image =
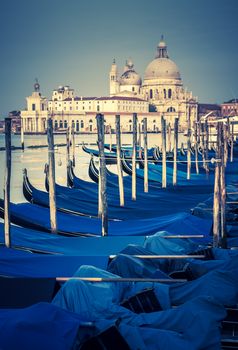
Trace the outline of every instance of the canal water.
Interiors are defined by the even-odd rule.
[[[28,146],[38,146],[47,145],[47,135],[25,135],[25,151],[17,150],[12,151],[12,165],[11,188],[11,202],[21,202],[25,201],[22,191],[22,170],[26,168],[31,182],[34,186],[40,189],[44,189],[44,169],[45,165],[48,161],[48,152],[47,147],[41,148],[28,148]],[[97,149],[96,142],[97,138],[96,134],[85,135],[84,133],[79,135],[75,135],[75,140],[76,146],[75,151],[76,161],[75,174],[84,179],[90,181],[88,174],[88,167],[90,156],[82,150],[82,142],[89,146],[88,147]],[[62,147],[58,147],[55,152],[56,166],[56,182],[62,185],[66,185],[66,146]],[[5,167],[5,151],[0,151],[0,198],[3,198],[4,175]],[[148,134],[148,147],[161,146],[161,134]],[[54,140],[55,144],[66,144],[66,135],[54,135]],[[132,134],[122,134],[122,144],[132,144]],[[18,147],[20,146],[20,135],[12,135],[12,145]],[[116,142],[115,135],[111,135],[105,134],[105,143]],[[5,135],[0,133],[0,147],[5,146]],[[180,134],[180,142],[185,141],[184,136]],[[172,148],[173,146],[173,136],[172,138]]]

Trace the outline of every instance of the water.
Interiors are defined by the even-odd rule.
[[[18,150],[12,151],[12,165],[11,188],[11,202],[21,202],[25,201],[22,191],[22,171],[25,167],[28,172],[29,178],[32,184],[37,188],[44,190],[44,169],[45,165],[48,161],[48,148],[30,149],[26,146],[39,145],[47,145],[47,135],[25,135],[25,151]],[[66,147],[58,147],[55,153],[56,167],[56,183],[66,186]],[[79,145],[75,150],[76,161],[75,174],[83,179],[90,181],[88,174],[88,167],[90,156],[82,150],[81,145]],[[83,143],[87,144],[95,144],[90,148],[96,148],[95,142],[96,144],[97,134],[89,135],[75,135],[75,141],[76,145]],[[3,198],[4,175],[5,159],[5,151],[0,151],[0,197]],[[148,134],[148,148],[152,147],[156,145],[161,145],[161,134]],[[122,144],[132,144],[132,134],[122,134]],[[55,144],[66,143],[66,135],[55,135],[54,140]],[[12,135],[12,145],[16,146],[20,146],[20,135]],[[4,146],[5,142],[5,135],[0,134],[0,147]],[[105,143],[110,143],[110,135],[106,134],[105,137]],[[112,143],[116,143],[115,135],[113,133],[112,138]],[[183,141],[183,135],[180,135],[180,140]]]

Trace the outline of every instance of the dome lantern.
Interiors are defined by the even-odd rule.
[[[169,57],[167,51],[167,46],[164,40],[163,36],[161,36],[161,39],[157,47],[157,54],[154,60],[149,63],[145,71],[144,79],[145,81],[150,80],[152,80],[157,81],[158,79],[167,80],[172,80],[177,83],[181,84],[181,79],[178,67],[177,66]]]
[[[157,53],[156,58],[169,58],[167,51],[167,46],[164,40],[164,38],[162,34],[161,39],[157,47]]]

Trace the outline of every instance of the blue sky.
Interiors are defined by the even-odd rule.
[[[189,0],[155,0],[139,1],[79,0],[42,0],[38,1],[28,0],[8,0],[1,4],[0,18],[1,40],[0,71],[1,91],[0,118],[5,117],[9,111],[25,107],[25,97],[31,94],[36,76],[41,84],[41,93],[49,98],[53,89],[60,85],[71,85],[79,96],[108,96],[108,74],[114,57],[121,70],[127,58],[132,58],[136,70],[143,77],[147,65],[154,57],[157,45],[162,33],[167,43],[169,55],[178,65],[185,86],[197,96],[200,102],[219,103],[238,96],[237,70],[238,58],[238,0],[232,0]]]

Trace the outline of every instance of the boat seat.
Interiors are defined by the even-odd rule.
[[[204,255],[205,257],[201,259],[204,260],[214,260],[214,255],[211,247],[203,249],[187,254],[190,255]]]
[[[86,342],[81,345],[76,343],[72,350],[123,350],[130,350],[130,348],[127,343],[118,330],[116,326],[112,326],[107,329],[96,336],[93,337],[87,340]]]
[[[148,313],[162,310],[161,306],[156,296],[153,288],[148,288],[127,299],[123,301],[120,305],[138,314],[141,313]]]
[[[59,283],[53,278],[31,278],[9,277],[0,277],[0,308],[24,308],[39,302],[51,302],[55,294],[56,294],[60,287]]]
[[[192,271],[192,270],[189,265],[190,264],[185,264],[183,269],[181,270],[176,271],[169,273],[169,277],[173,278],[174,279],[184,279],[188,281],[192,281],[192,280],[196,279],[196,277]]]

